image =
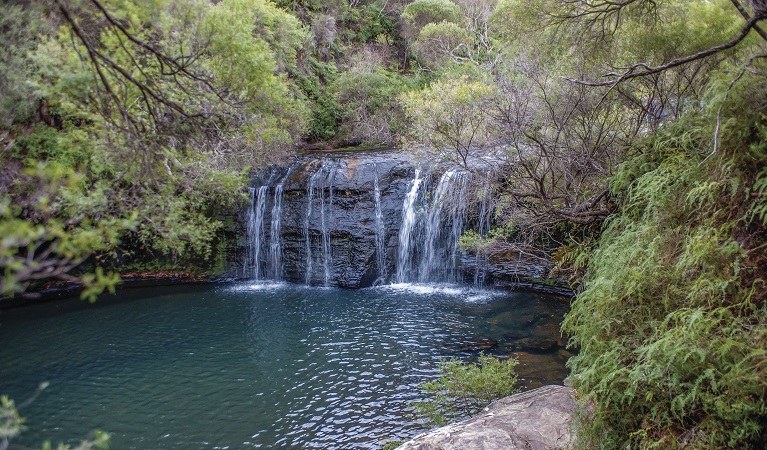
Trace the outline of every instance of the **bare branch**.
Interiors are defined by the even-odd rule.
[[[730,0],[743,18],[747,21],[751,20],[751,17],[739,0]],[[754,30],[767,42],[767,34],[759,25],[754,25]]]
[[[694,54],[672,60],[664,64],[657,66],[651,66],[646,63],[637,63],[625,69],[624,73],[608,73],[603,76],[614,78],[613,80],[602,82],[592,82],[566,77],[561,77],[568,81],[586,86],[597,87],[606,86],[610,86],[611,89],[623,82],[634,78],[641,77],[658,73],[699,60],[706,58],[734,47],[744,40],[749,33],[757,24],[761,20],[767,18],[767,12],[762,12],[758,15],[750,18],[737,36],[731,40],[722,44],[714,46]]]
[[[643,16],[657,19],[657,4],[652,0],[600,0],[596,1],[572,0],[564,0],[564,4],[572,6],[573,10],[567,13],[552,15],[556,22],[562,23],[574,20],[582,21],[590,27],[599,26],[602,35],[608,35],[614,33],[621,21],[624,9],[633,6],[639,7]]]

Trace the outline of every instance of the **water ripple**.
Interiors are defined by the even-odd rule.
[[[15,442],[33,447],[46,439],[74,442],[96,427],[113,434],[113,448],[126,449],[377,448],[387,439],[404,439],[420,431],[418,424],[408,415],[408,404],[422,397],[417,385],[435,376],[436,361],[445,356],[475,356],[480,349],[519,356],[522,383],[528,387],[562,380],[567,352],[524,353],[515,346],[519,339],[558,339],[558,323],[567,306],[546,296],[484,291],[441,285],[393,285],[355,291],[305,288],[286,284],[238,283],[224,286],[133,290],[91,306],[80,302],[62,302],[3,312],[0,316],[0,388],[22,402],[41,380],[52,384],[24,413],[29,430]]]

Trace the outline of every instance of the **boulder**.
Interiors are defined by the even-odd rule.
[[[427,432],[400,446],[399,450],[538,450],[571,449],[574,444],[574,437],[571,431],[571,422],[578,408],[574,397],[575,391],[570,387],[550,385],[501,399],[488,406],[481,414],[471,419]]]

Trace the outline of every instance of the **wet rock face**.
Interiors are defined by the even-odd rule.
[[[434,430],[421,435],[399,447],[399,450],[541,450],[568,449],[573,448],[574,440],[570,430],[570,424],[577,410],[577,404],[574,398],[574,390],[568,387],[548,385],[534,390],[504,398],[492,404],[481,414],[471,419]]]
[[[254,185],[266,182],[273,185],[283,182],[281,230],[283,263],[283,277],[286,281],[351,288],[371,286],[378,278],[379,270],[376,260],[376,234],[377,230],[375,192],[375,181],[378,177],[384,235],[383,239],[386,257],[386,273],[392,274],[395,264],[403,198],[415,171],[407,157],[394,153],[365,153],[364,156],[321,156],[305,158],[287,168],[279,168],[270,178],[262,174],[254,181]],[[265,222],[271,221],[271,206],[267,203]],[[274,187],[270,185],[269,192],[273,192]]]
[[[549,277],[552,267],[552,263],[543,261],[514,252],[510,252],[504,255],[496,256],[481,267],[478,266],[477,258],[470,256],[462,257],[462,266],[467,275],[471,277],[479,270],[487,285],[512,289],[546,293],[570,297],[575,294],[569,287],[567,281],[563,279],[555,279]]]
[[[261,223],[256,252],[248,242],[240,254],[256,255],[259,262],[248,261],[236,276],[252,278],[255,272],[264,279],[276,279],[302,283],[350,288],[368,287],[377,282],[392,282],[396,274],[400,231],[402,227],[404,201],[412,185],[417,169],[409,154],[389,151],[318,154],[301,157],[285,167],[273,167],[254,175],[250,185],[256,190],[264,185],[261,214],[243,215],[246,221],[258,216]],[[486,285],[502,285],[511,283],[510,287],[535,289],[535,284],[546,277],[550,267],[517,255],[498,261],[491,261],[481,268]],[[476,280],[477,258],[460,257],[458,276],[470,283]],[[433,190],[422,194],[424,198],[433,198],[440,170],[427,174],[423,184]],[[383,249],[385,270],[379,269],[378,245]],[[377,216],[376,184],[378,188],[380,216]],[[418,212],[423,218],[429,213],[422,205]],[[278,242],[271,235],[273,229],[279,229]],[[456,266],[451,262],[445,261],[444,265]],[[280,220],[274,224],[276,212]],[[252,234],[245,239],[253,242]],[[252,270],[257,263],[259,271]]]

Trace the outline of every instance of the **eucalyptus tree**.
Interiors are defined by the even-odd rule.
[[[11,39],[11,51],[4,55],[24,70],[22,74],[2,73],[22,91],[27,107],[6,110],[3,191],[6,200],[2,209],[3,225],[16,224],[2,238],[3,296],[23,292],[34,279],[54,277],[92,282],[97,290],[114,284],[116,278],[92,267],[118,254],[124,262],[134,250],[175,257],[192,252],[210,258],[212,240],[222,223],[214,216],[216,207],[234,204],[247,167],[279,159],[303,131],[306,108],[293,91],[285,73],[294,66],[308,35],[296,18],[264,0],[227,0],[214,4],[204,1],[176,1],[103,3],[99,0],[55,0],[51,2],[11,5],[2,14],[28,18],[31,23],[45,23],[33,37],[20,30],[24,22],[10,17],[3,31],[7,36],[33,38],[33,43]],[[85,229],[96,234],[89,239],[71,240]],[[81,264],[90,258],[90,269],[80,274]]]

